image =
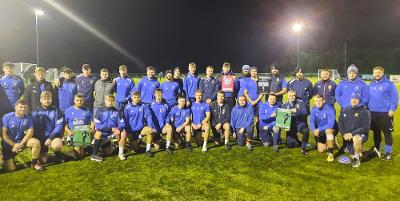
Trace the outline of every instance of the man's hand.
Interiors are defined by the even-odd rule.
[[[395,112],[390,110],[388,113],[389,118],[390,117],[393,117]]]
[[[187,102],[186,100],[186,105],[188,108],[191,104],[189,100]]]
[[[47,139],[44,144],[45,146],[49,147],[51,144],[52,140],[51,139]]]
[[[295,108],[288,110],[293,113],[296,113],[297,111],[297,109]]]
[[[60,85],[60,80],[59,79],[55,79],[54,82],[55,86],[59,87]]]
[[[74,135],[75,134],[71,131],[73,130],[69,130],[68,129],[67,134],[69,137]]]
[[[273,112],[270,117],[276,117],[278,115],[274,112]]]
[[[121,133],[119,129],[117,128],[112,128],[113,135],[116,137],[118,137],[120,134]]]
[[[178,127],[177,129],[176,127],[176,132],[179,133],[180,133],[183,128],[182,127]]]
[[[240,134],[243,134],[245,130],[244,128],[241,128],[239,131]]]
[[[19,143],[15,143],[13,146],[12,152],[17,153],[21,150],[22,146],[23,145]]]
[[[263,128],[264,130],[268,130],[270,128],[268,126],[264,126]]]
[[[318,137],[319,135],[319,130],[317,129],[316,128],[313,132],[314,136]]]
[[[206,99],[206,102],[207,104],[211,104],[212,100],[210,99]]]
[[[218,123],[215,127],[216,130],[219,131],[220,131],[222,124],[220,123]]]
[[[352,140],[353,136],[351,133],[345,133],[347,134],[343,135],[343,138],[346,140]]]

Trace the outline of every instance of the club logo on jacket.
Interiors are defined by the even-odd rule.
[[[359,114],[360,113],[355,113],[354,116],[358,118]]]

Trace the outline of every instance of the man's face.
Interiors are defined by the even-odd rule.
[[[213,74],[213,69],[211,68],[207,68],[206,71],[206,75],[207,77],[211,77]]]
[[[271,74],[274,75],[278,75],[279,74],[279,70],[275,68],[274,67],[271,71]]]
[[[3,67],[4,74],[7,75],[12,75],[13,73],[13,68],[10,66],[7,66]]]
[[[175,77],[179,77],[181,73],[180,70],[181,69],[175,69],[174,71],[174,75]]]
[[[296,93],[295,93],[291,92],[293,93],[288,93],[288,99],[290,102],[294,102],[296,99]]]
[[[156,100],[156,101],[161,102],[162,100],[163,92],[161,91],[155,91],[154,95]]]
[[[82,107],[84,103],[84,98],[82,97],[75,97],[74,100],[74,105],[77,107]]]
[[[384,72],[381,70],[379,69],[377,69],[373,71],[373,76],[375,80],[379,80],[384,76]]]
[[[183,108],[185,106],[186,102],[184,98],[179,98],[178,100],[178,104],[179,108]]]
[[[49,107],[50,106],[52,102],[52,98],[50,97],[42,97],[41,99],[40,97],[40,102],[43,107]]]
[[[257,70],[256,69],[253,69],[250,71],[251,77],[257,77]]]
[[[22,116],[26,114],[27,112],[27,107],[28,109],[27,105],[17,104],[15,107],[15,111],[17,115]]]
[[[324,103],[323,98],[319,97],[320,98],[314,98],[315,106],[318,108],[322,108]]]
[[[41,81],[44,79],[44,72],[42,71],[38,71],[34,73],[34,75],[36,79],[36,80]]]
[[[189,65],[188,69],[191,74],[195,74],[196,70],[196,65],[190,64],[192,65]]]
[[[101,72],[100,74],[101,80],[105,80],[108,79],[109,75],[109,73],[107,72]]]
[[[355,72],[352,71],[347,74],[348,75],[348,79],[352,80],[356,79],[357,75]]]
[[[228,73],[230,70],[230,66],[223,66],[223,68],[222,68],[224,73]]]
[[[246,98],[243,96],[239,97],[239,98],[238,102],[240,106],[245,106],[246,102]]]
[[[64,73],[64,78],[68,80],[71,79],[72,76],[71,73]]]
[[[270,95],[268,98],[268,103],[271,105],[275,105],[276,101],[276,96],[274,96]]]
[[[304,78],[304,74],[302,72],[298,72],[296,73],[296,77],[298,80],[302,80]]]
[[[357,106],[360,102],[361,101],[357,98],[352,98],[351,101],[351,106],[353,107]]]
[[[202,93],[198,92],[196,92],[195,96],[196,102],[201,102],[202,97]]]
[[[114,106],[115,104],[115,99],[113,98],[106,97],[105,100],[105,106],[108,108],[110,108]]]
[[[170,73],[166,74],[165,78],[169,81],[172,81],[173,77],[174,76]]]
[[[147,77],[152,79],[153,78],[155,77],[155,70],[147,70]]]
[[[120,76],[123,77],[127,76],[127,69],[120,69],[119,72]]]
[[[242,72],[245,77],[249,77],[250,75],[250,74],[249,70],[245,69],[247,70],[242,70]]]
[[[90,75],[91,71],[91,69],[90,68],[86,69],[82,68],[82,74],[86,77]]]
[[[224,94],[220,93],[218,93],[217,96],[217,103],[222,104],[224,101]]]
[[[325,81],[329,80],[330,76],[330,75],[329,71],[321,71],[321,75],[319,76],[321,76],[321,80]]]
[[[136,105],[140,103],[141,97],[138,95],[132,95],[132,102],[135,106]]]

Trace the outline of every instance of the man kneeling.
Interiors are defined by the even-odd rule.
[[[180,140],[182,141],[185,140],[185,149],[187,149],[187,151],[192,151],[191,138],[190,114],[190,110],[184,106],[187,104],[184,96],[179,96],[178,99],[178,105],[172,108],[168,115],[166,125],[170,126],[173,128],[172,130],[174,134],[175,147],[177,148],[180,145],[177,143],[181,137],[181,134],[184,134],[184,139]],[[167,148],[169,147],[171,142],[167,140]]]
[[[232,109],[231,116],[231,126],[234,130],[237,136],[237,144],[240,146],[244,146],[244,141],[246,138],[246,145],[248,150],[251,151],[253,150],[252,143],[254,130],[253,123],[254,117],[254,113],[253,106],[247,103],[246,100],[245,96],[239,96],[238,100],[238,104]]]

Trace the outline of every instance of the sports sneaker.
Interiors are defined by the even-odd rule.
[[[173,148],[169,146],[169,147],[166,148],[166,152],[169,154],[174,154],[173,149]]]
[[[391,153],[386,153],[383,157],[382,159],[387,161],[391,161],[392,160],[392,156]]]
[[[194,151],[193,150],[193,148],[191,144],[189,143],[188,142],[185,146],[185,149],[190,152]]]
[[[253,151],[253,148],[251,144],[249,143],[247,143],[246,146],[248,150],[249,151]]]
[[[208,148],[207,147],[203,147],[202,150],[202,152],[207,152],[208,150]]]
[[[333,162],[334,160],[334,155],[332,153],[328,153],[327,161],[329,162]]]
[[[118,156],[118,158],[122,161],[126,160],[126,156],[122,153],[119,153]]]
[[[89,158],[92,160],[97,162],[101,162],[105,160],[101,157],[97,155],[93,155]]]
[[[42,165],[39,163],[35,164],[32,164],[31,167],[36,170],[39,171],[40,171],[44,170],[43,165]]]
[[[272,151],[276,153],[279,151],[279,150],[278,146],[273,146]]]
[[[308,153],[306,149],[301,149],[302,154],[306,156],[307,154],[308,156]]]
[[[64,157],[61,153],[57,152],[55,152],[55,156],[56,160],[60,163],[64,163],[65,162],[65,158]]]
[[[267,147],[271,146],[271,143],[269,142],[263,142],[263,146]]]
[[[380,151],[375,147],[373,147],[373,150],[377,157],[380,158],[382,157]]]
[[[226,145],[225,143],[225,149],[227,150],[231,150],[231,146],[228,142]]]
[[[360,166],[360,160],[356,158],[355,158],[351,160],[351,163],[352,167],[356,168]]]
[[[154,157],[154,153],[150,150],[146,151],[145,154],[149,157]]]

